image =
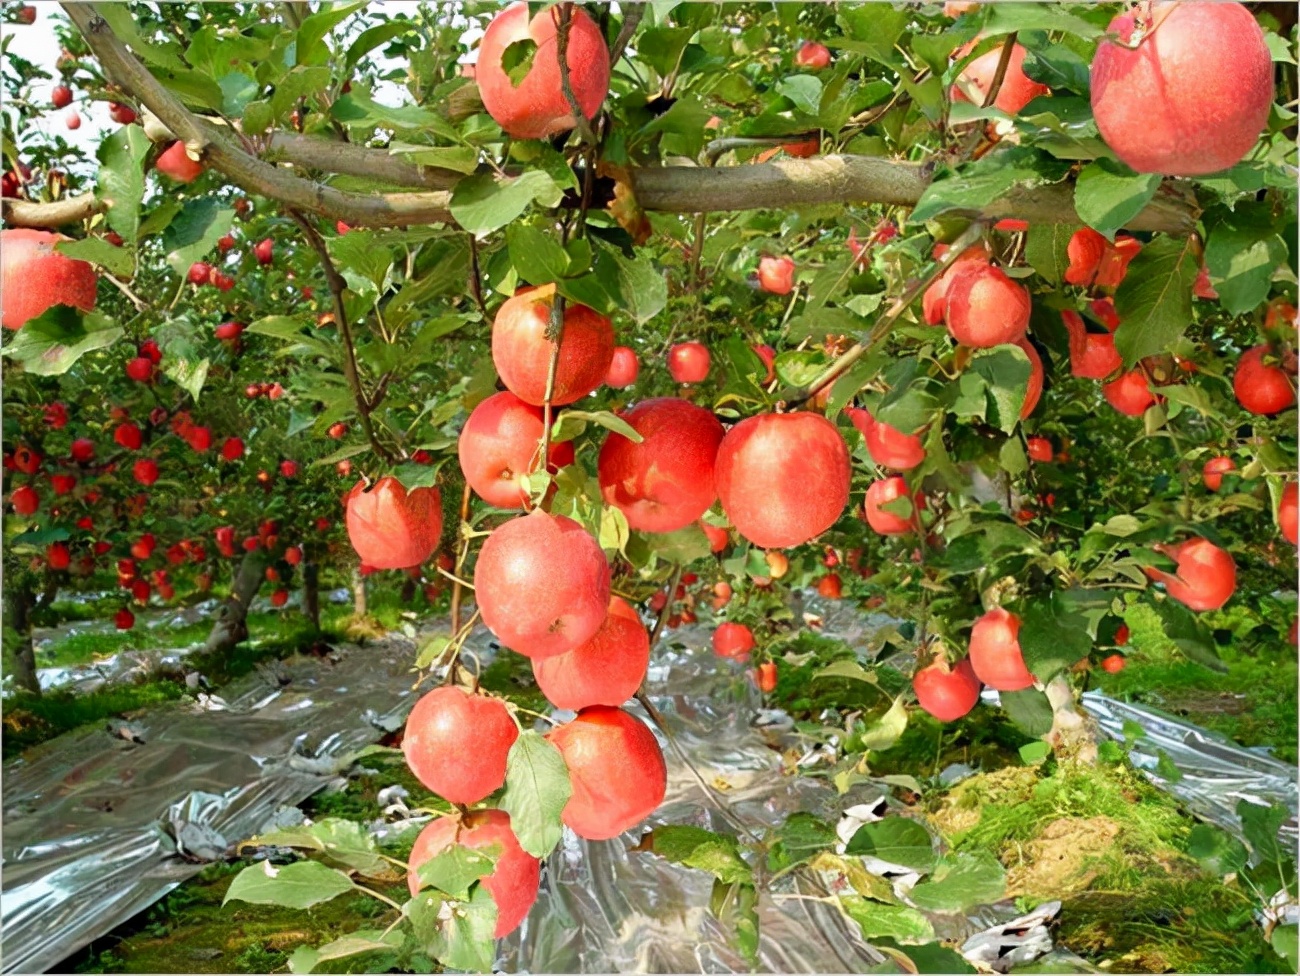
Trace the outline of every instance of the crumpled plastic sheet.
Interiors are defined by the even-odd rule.
[[[1129,759],[1153,784],[1181,800],[1196,815],[1242,838],[1242,825],[1235,811],[1240,799],[1266,806],[1279,802],[1292,813],[1279,830],[1279,841],[1294,851],[1300,839],[1297,818],[1300,808],[1296,766],[1276,760],[1265,752],[1240,746],[1225,737],[1151,707],[1116,700],[1094,690],[1082,694],[1082,706],[1094,717],[1102,731],[1115,740],[1124,741],[1124,724],[1133,721],[1143,728],[1144,735],[1128,744]],[[1183,775],[1176,781],[1169,781],[1156,770],[1162,753]]]
[[[31,750],[4,766],[3,868],[0,874],[0,955],[4,972],[42,972],[144,909],[235,844],[301,814],[293,807],[335,780],[350,764],[350,755],[400,725],[411,705],[413,645],[406,639],[392,638],[322,658],[302,657],[264,667],[198,703],[173,704],[152,709],[131,725],[133,741],[126,741],[101,726],[78,730]],[[470,647],[483,648],[487,635],[472,636]]]

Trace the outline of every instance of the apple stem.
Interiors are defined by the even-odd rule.
[[[450,610],[451,630],[454,636],[459,630],[463,585],[460,578],[468,552],[469,537],[462,531],[456,560],[453,568],[455,573]],[[468,523],[471,494],[470,485],[466,483],[463,490],[460,508],[460,522],[462,526]]]

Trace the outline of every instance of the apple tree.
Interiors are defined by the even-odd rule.
[[[652,645],[666,626],[709,620],[719,668],[738,668],[768,694],[791,669],[793,587],[886,609],[900,621],[888,640],[915,663],[893,681],[854,663],[837,671],[894,689],[841,746],[833,782],[851,785],[922,710],[942,722],[964,722],[988,687],[1021,732],[1083,762],[1097,746],[1075,700],[1091,667],[1121,668],[1130,621],[1152,622],[1191,659],[1221,669],[1210,621],[1231,601],[1261,639],[1279,639],[1291,617],[1296,533],[1295,11],[1222,4],[718,4],[435,4],[393,14],[364,4],[68,4],[66,81],[121,122],[80,173],[56,177],[58,142],[8,162],[5,235],[57,228],[68,237],[38,259],[85,263],[40,275],[36,309],[10,317],[11,238],[5,237],[6,439],[13,452],[14,556],[75,539],[71,506],[34,510],[14,493],[40,480],[17,442],[46,458],[68,452],[45,418],[51,399],[84,390],[75,417],[105,433],[117,404],[168,456],[170,537],[262,510],[279,524],[258,539],[326,559],[341,519],[359,564],[395,571],[441,559],[453,583],[451,624],[420,649],[416,666],[431,687],[413,710],[403,745],[415,775],[459,810],[430,824],[415,843],[401,924],[298,957],[295,972],[348,952],[383,951],[460,968],[490,968],[493,940],[520,924],[537,893],[538,863],[568,829],[597,841],[638,826],[663,800],[667,767],[656,736],[623,706],[641,690]],[[459,652],[477,622],[527,659],[549,700],[578,714],[543,737],[509,703],[480,691]],[[707,844],[738,946],[755,953],[757,872],[734,838],[660,826],[642,848],[687,862]],[[325,865],[304,861],[274,873],[255,865],[238,878],[229,897],[297,903],[304,881],[323,899],[353,886]],[[230,467],[186,454],[186,427],[204,420],[215,436],[256,440],[256,464]],[[94,483],[126,527],[140,494],[105,446]],[[152,341],[162,355],[143,380],[129,371]],[[780,834],[754,843],[779,862]]]

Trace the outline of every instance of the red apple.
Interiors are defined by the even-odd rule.
[[[919,436],[903,433],[893,426],[876,420],[869,410],[848,406],[845,411],[853,424],[863,435],[869,453],[876,464],[899,471],[911,470],[925,460],[925,451]]]
[[[93,310],[96,302],[97,277],[93,267],[87,262],[70,258],[55,251],[54,245],[69,238],[47,231],[19,228],[0,231],[0,320],[5,328],[15,330],[55,305],[70,305],[85,311]]]
[[[468,484],[482,498],[495,508],[522,509],[528,503],[527,476],[536,468],[544,428],[542,408],[526,403],[507,390],[486,398],[473,409],[461,432],[458,443],[458,455],[461,469]],[[548,468],[553,471],[572,463],[575,457],[572,442],[553,442],[550,446]]]
[[[235,437],[230,437],[223,443],[221,451],[223,458],[228,461],[233,461],[237,460],[243,456],[245,448],[242,439]]]
[[[505,132],[519,139],[539,139],[572,129],[576,123],[562,87],[556,46],[559,12],[554,6],[541,11],[530,19],[528,3],[515,3],[494,17],[481,40],[475,76],[485,109]],[[573,8],[566,57],[571,89],[584,116],[591,120],[598,113],[608,91],[610,75],[609,52],[600,28],[582,8]]]
[[[35,7],[30,5],[22,5],[17,10],[15,16],[17,21],[25,25],[33,25],[36,19],[37,11]]]
[[[188,156],[184,143],[178,140],[171,143],[159,156],[155,164],[158,171],[178,182],[191,183],[203,173],[205,168],[202,163],[193,160]]]
[[[531,662],[539,689],[556,708],[577,710],[594,705],[619,706],[635,695],[646,675],[650,651],[649,636],[637,613],[622,598],[611,596],[606,619],[593,637],[575,649],[559,655]]]
[[[892,476],[872,483],[867,490],[864,503],[864,516],[873,530],[882,535],[901,535],[919,529],[919,514],[924,505],[923,498],[919,490],[911,494],[912,512],[908,515],[897,515],[881,507],[898,499],[909,497],[906,481],[902,476]]]
[[[912,683],[920,707],[941,722],[951,722],[963,717],[971,711],[979,700],[981,684],[974,671],[969,658],[965,658],[952,668],[940,653],[932,664],[920,669],[914,674]]]
[[[153,485],[159,479],[159,469],[156,461],[149,458],[135,461],[132,469],[133,477],[138,483],[147,487]]]
[[[540,875],[540,862],[522,849],[511,827],[509,815],[502,810],[476,810],[461,818],[446,816],[433,820],[418,835],[409,858],[408,885],[412,898],[418,898],[421,886],[418,874],[421,865],[454,845],[470,849],[495,848],[500,850],[492,871],[481,882],[497,906],[497,918],[493,936],[499,939],[518,929],[536,900]]]
[[[1036,97],[1051,93],[1048,86],[1032,80],[1025,73],[1023,67],[1027,52],[1018,42],[1014,46],[993,106],[1010,115],[1015,115]],[[953,101],[968,101],[982,106],[990,90],[1001,58],[1002,44],[1000,43],[991,50],[973,60],[964,68],[949,93]],[[966,49],[958,49],[958,58],[964,56]]]
[[[326,434],[332,439],[336,440],[341,439],[346,435],[347,429],[347,425],[341,422],[336,422],[329,427]]]
[[[1029,417],[1037,405],[1041,396],[1044,382],[1044,370],[1041,359],[1037,351],[1027,338],[1023,337],[1014,343],[1022,349],[1029,361],[1031,372],[1027,381],[1025,395],[1019,416],[1023,420]]]
[[[1053,445],[1049,439],[1039,436],[1027,438],[1027,452],[1031,461],[1049,463],[1053,460],[1054,454]]]
[[[716,487],[724,510],[740,535],[763,548],[785,548],[801,544],[824,532],[839,518],[848,502],[850,475],[849,454],[837,428],[823,416],[807,412],[765,414],[745,419],[730,429],[720,445],[715,464]]]
[[[666,792],[666,768],[661,750],[653,733],[639,720],[620,709],[606,706],[594,706],[581,710],[575,719],[551,732],[546,738],[559,749],[568,767],[573,791],[561,818],[578,836],[590,840],[610,839],[637,825],[652,813],[663,800]]]
[[[130,451],[139,450],[143,442],[142,432],[136,424],[127,422],[119,425],[114,432],[114,441],[123,448]]]
[[[764,344],[756,344],[751,347],[755,353],[764,364],[766,371],[765,375],[760,384],[765,386],[771,383],[775,378],[775,369],[774,364],[776,355],[775,351],[771,346]]]
[[[134,381],[142,383],[149,383],[153,377],[154,365],[151,359],[145,356],[141,356],[129,360],[125,366],[126,375]]]
[[[1252,149],[1267,123],[1274,94],[1272,57],[1256,18],[1243,4],[1233,2],[1181,4],[1164,2],[1138,7],[1111,20],[1106,36],[1117,36],[1117,42],[1101,39],[1091,65],[1091,104],[1102,137],[1120,160],[1138,172],[1182,177],[1221,172],[1237,163]]]
[[[744,663],[749,660],[751,652],[756,645],[753,634],[749,627],[735,622],[724,622],[716,628],[712,636],[712,644],[714,652],[717,656]]]
[[[229,321],[219,324],[214,330],[214,337],[221,341],[232,341],[238,339],[245,328],[243,324],[233,321]]]
[[[521,291],[503,304],[496,314],[492,330],[492,359],[505,386],[523,401],[538,406],[544,405],[547,377],[554,344],[546,336],[555,295],[553,291],[531,288]],[[583,305],[569,302],[566,306],[552,405],[571,403],[590,393],[604,381],[613,357],[614,337],[611,321]]]
[[[114,122],[123,125],[131,124],[137,120],[137,113],[130,107],[120,103],[110,102],[109,107],[110,119]]]
[[[48,546],[46,552],[46,561],[50,568],[56,570],[63,570],[68,568],[71,562],[71,555],[68,546],[60,541]]]
[[[60,430],[66,426],[69,418],[66,406],[60,402],[55,402],[43,408],[44,421],[51,429]]]
[[[1257,415],[1273,415],[1296,404],[1296,394],[1294,381],[1282,367],[1265,363],[1265,356],[1271,356],[1269,345],[1260,344],[1245,352],[1240,358],[1234,375],[1233,388],[1237,399],[1243,408]]]
[[[1217,610],[1225,604],[1236,590],[1236,566],[1230,554],[1202,537],[1194,537],[1178,545],[1159,545],[1152,547],[1175,560],[1176,566],[1173,575],[1150,566],[1145,568],[1146,576],[1156,582],[1164,583],[1168,595],[1196,611]]]
[[[720,553],[726,549],[730,543],[730,536],[726,529],[711,524],[701,519],[697,523],[704,533],[709,542],[711,553]]]
[[[1020,619],[1002,608],[995,608],[978,619],[973,626],[969,646],[969,661],[976,677],[985,684],[999,691],[1015,691],[1030,687],[1035,683],[1025,664],[1018,639]]]
[[[35,513],[40,505],[40,497],[36,490],[27,484],[14,489],[10,498],[15,514],[22,516],[28,516]]]
[[[684,528],[701,517],[718,497],[714,484],[714,462],[724,434],[722,426],[710,411],[682,399],[667,397],[643,401],[620,415],[643,438],[639,444],[614,431],[607,436],[597,462],[603,501],[623,511],[632,530],[669,533]]]
[[[1117,379],[1102,385],[1102,393],[1113,408],[1129,416],[1140,416],[1152,405],[1157,402],[1156,396],[1150,391],[1147,378],[1140,368],[1121,374]]]
[[[476,804],[504,785],[508,752],[518,737],[518,728],[503,700],[482,694],[470,694],[454,685],[444,685],[420,697],[406,723],[402,747],[408,767],[426,787],[449,802],[462,805]]]
[[[133,629],[135,622],[135,618],[133,613],[127,608],[122,608],[114,615],[114,622],[116,629],[123,631]]]
[[[1105,657],[1101,662],[1101,667],[1107,672],[1113,674],[1118,673],[1124,669],[1126,662],[1125,656],[1118,654],[1113,654]]]
[[[66,85],[60,84],[53,89],[51,95],[51,103],[55,109],[61,109],[70,105],[73,99],[73,91]]]
[[[1073,310],[1065,310],[1060,313],[1069,336],[1069,349],[1072,375],[1083,378],[1104,379],[1122,366],[1122,359],[1115,348],[1113,335],[1088,332],[1081,316]]]
[[[279,467],[279,471],[282,477],[289,479],[296,477],[298,470],[298,466],[295,460],[286,459],[281,461]]]
[[[187,279],[191,284],[198,285],[202,285],[209,282],[213,272],[212,268],[209,264],[202,262],[194,262],[189,268],[187,274]]]
[[[1203,481],[1208,490],[1217,492],[1221,486],[1224,474],[1236,470],[1235,463],[1232,458],[1224,456],[1215,456],[1206,461],[1203,467]]]
[[[75,131],[79,129],[81,125],[81,118],[78,112],[74,110],[67,113],[65,117],[65,124],[68,130]]]
[[[539,510],[509,521],[494,530],[482,546],[474,576],[475,594],[485,624],[508,648],[537,660],[570,651],[593,637],[606,617],[610,591],[610,567],[597,542],[580,524],[564,516],[555,516]]]
[[[273,258],[273,250],[274,242],[272,238],[266,238],[254,246],[254,254],[260,265],[271,265]]]
[[[435,487],[419,487],[408,492],[397,479],[385,476],[367,490],[365,481],[359,482],[345,498],[347,530],[351,544],[363,562],[380,569],[403,569],[423,563],[436,549],[442,533],[443,522],[440,491]]]
[[[80,463],[88,463],[93,460],[95,452],[95,445],[89,438],[78,438],[72,442],[70,449],[70,456],[73,461]]]
[[[838,599],[842,598],[842,582],[838,574],[832,573],[828,573],[819,579],[817,585],[817,592],[823,597],[830,599]]]
[[[700,342],[687,342],[673,345],[668,353],[668,369],[674,381],[680,384],[690,384],[703,382],[707,378],[711,364],[709,349]]]
[[[1277,522],[1280,530],[1285,538],[1295,546],[1297,542],[1298,525],[1297,502],[1297,482],[1291,481],[1284,487],[1280,501],[1277,517]]]
[[[927,289],[923,296],[922,304],[924,320],[931,325],[943,324],[947,315],[947,297],[948,289],[955,275],[970,262],[986,266],[991,258],[983,242],[965,249],[955,260]],[[947,245],[936,244],[934,257],[939,260],[947,250]]]
[[[284,561],[291,566],[296,566],[301,563],[303,556],[301,548],[297,546],[290,546],[285,549],[284,556]]]
[[[806,41],[801,44],[794,58],[794,64],[798,67],[818,70],[826,68],[831,63],[831,53],[825,45],[812,41]]]
[[[604,383],[612,388],[625,388],[634,384],[639,374],[639,361],[635,351],[631,348],[626,346],[615,346],[610,365]]]
[[[789,256],[774,257],[766,256],[760,259],[757,275],[760,288],[767,292],[778,295],[787,295],[792,291],[794,283],[795,263]]]
[[[1024,336],[1028,326],[1031,310],[1030,294],[1023,286],[1010,279],[998,268],[975,261],[961,262],[948,284],[946,292],[946,324],[951,335],[960,343],[977,348],[986,348],[1002,344],[1016,342]]]
[[[77,481],[76,477],[71,475],[57,474],[51,476],[51,485],[56,496],[70,493],[75,488]]]

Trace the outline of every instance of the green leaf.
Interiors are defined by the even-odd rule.
[[[493,173],[481,173],[468,176],[458,182],[452,193],[450,209],[453,216],[464,230],[482,236],[505,226],[520,217],[534,200],[544,207],[554,207],[560,202],[562,192],[550,175],[540,170],[529,170],[517,177],[499,180]]]
[[[359,84],[354,84],[352,90],[336,99],[330,109],[331,117],[346,126],[362,129],[377,128],[388,128],[398,132],[415,131],[452,140],[458,139],[458,132],[448,121],[433,111],[414,105],[392,107],[375,102],[368,92]]]
[[[999,693],[1000,703],[1009,720],[1024,734],[1036,738],[1050,733],[1053,723],[1053,711],[1050,703],[1045,694],[1035,688],[1031,687],[1022,690]]]
[[[422,864],[416,869],[421,889],[432,887],[437,889],[454,899],[464,900],[470,897],[470,888],[482,878],[492,873],[501,854],[501,844],[493,844],[478,848],[470,848],[462,844],[452,844]]]
[[[586,428],[587,423],[593,423],[625,437],[634,443],[641,443],[644,439],[634,428],[619,416],[609,411],[585,411],[568,409],[562,412],[554,423],[552,429],[552,440],[556,442],[571,440],[580,435]]]
[[[1160,235],[1144,246],[1128,266],[1127,274],[1115,297],[1116,310],[1123,324],[1115,333],[1115,345],[1128,369],[1142,357],[1168,352],[1192,322],[1192,288],[1198,269],[1189,238],[1182,241]]]
[[[890,748],[897,743],[907,726],[909,713],[906,707],[904,696],[900,695],[880,719],[865,729],[860,738],[861,746],[867,750],[882,751]]]
[[[1032,186],[1060,181],[1068,172],[1069,164],[1027,147],[1008,147],[990,153],[978,161],[961,165],[957,170],[943,169],[925,190],[909,218],[910,223],[919,224],[945,213],[975,216],[984,208],[1018,186]]]
[[[133,248],[114,245],[102,237],[90,237],[79,240],[59,242],[54,249],[59,253],[64,254],[71,258],[86,261],[101,267],[119,278],[129,278],[134,274],[135,264],[135,252]]]
[[[70,306],[53,306],[40,316],[24,324],[12,341],[0,351],[0,355],[10,358],[21,364],[26,371],[35,375],[51,376],[64,374],[86,353],[109,346],[123,336],[124,331],[101,313],[93,312],[83,316]]]
[[[836,845],[837,839],[834,827],[810,813],[803,811],[797,811],[789,816],[777,829],[776,835],[786,865],[806,860],[820,852],[832,849]]]
[[[1079,54],[1064,45],[1049,43],[1032,47],[1026,43],[1027,54],[1023,64],[1023,70],[1027,77],[1056,89],[1066,89],[1083,96],[1090,95],[1090,66]]]
[[[355,65],[370,51],[403,34],[416,34],[414,22],[407,20],[392,20],[369,28],[362,32],[348,48],[345,59],[345,66],[349,68]]]
[[[303,909],[355,890],[355,886],[345,874],[316,861],[306,860],[278,867],[266,861],[251,865],[239,873],[231,883],[223,900],[223,905],[236,900],[257,904],[277,905],[289,908]]]
[[[783,351],[776,356],[774,362],[774,369],[781,382],[789,386],[804,387],[814,381],[825,369],[827,365],[825,355],[819,350],[804,349]]]
[[[521,85],[531,70],[538,47],[535,41],[528,37],[524,37],[510,43],[501,54],[501,67],[509,79],[513,88]]]
[[[297,32],[296,55],[298,65],[315,64],[328,57],[330,52],[324,40],[331,30],[353,13],[365,6],[368,0],[356,0],[346,4],[322,4],[322,9],[304,18]]]
[[[1037,740],[1025,744],[1019,748],[1018,752],[1022,761],[1027,765],[1035,765],[1043,762],[1052,754],[1052,747],[1047,741]]]
[[[248,333],[271,336],[279,339],[296,340],[301,337],[308,323],[288,316],[280,315],[270,315],[262,318],[252,323],[244,331]]]
[[[300,65],[295,67],[276,83],[274,92],[269,101],[269,107],[272,118],[278,120],[287,118],[300,101],[325,89],[330,80],[330,69],[325,66],[305,67]]]
[[[191,321],[184,316],[178,316],[156,330],[154,334],[163,353],[162,372],[183,388],[197,401],[210,369],[210,360],[203,355],[197,341],[197,331]]]
[[[558,749],[535,731],[527,730],[520,734],[508,753],[505,789],[499,807],[510,815],[512,827],[523,850],[538,858],[547,856],[558,843],[562,834],[561,814],[572,793],[567,767]]]
[[[799,111],[811,116],[818,115],[823,86],[821,80],[812,75],[800,74],[783,78],[774,85],[776,92],[788,98]]]
[[[138,229],[138,235],[140,239],[163,232],[183,207],[183,202],[177,197],[168,197],[159,202],[141,223]]]
[[[401,948],[404,937],[403,932],[361,929],[316,948],[301,946],[290,955],[288,962],[290,973],[305,974],[313,972],[321,963],[376,951],[393,951]]]
[[[394,880],[398,876],[393,866],[378,854],[374,839],[362,824],[340,818],[327,818],[311,824],[284,828],[260,835],[244,846],[286,846],[318,851],[331,861],[372,878]]]
[[[478,151],[471,146],[432,146],[395,142],[388,146],[389,154],[400,155],[409,162],[467,174],[473,173],[478,165]]]
[[[813,681],[832,678],[863,681],[874,685],[879,683],[878,674],[873,670],[868,670],[854,659],[850,658],[844,658],[835,661],[817,671],[812,677]]]
[[[721,880],[715,880],[711,894],[710,909],[730,938],[731,942],[750,965],[751,969],[757,970],[759,937],[758,902],[757,890],[753,884],[745,883],[729,884]]]
[[[666,306],[668,297],[667,279],[645,254],[639,254],[634,258],[629,259],[617,248],[597,242],[597,263],[610,262],[622,301],[619,306],[639,325],[645,324]]]
[[[1166,599],[1155,604],[1155,609],[1160,618],[1166,636],[1191,660],[1221,673],[1227,673],[1228,668],[1219,657],[1213,637],[1204,623],[1186,607],[1171,599]]]
[[[978,352],[961,378],[960,387],[963,397],[970,398],[970,407],[978,405],[978,410],[960,411],[959,414],[979,416],[1006,433],[1011,433],[1019,422],[1031,369],[1027,354],[1017,345],[1003,345]],[[976,392],[976,384],[972,383],[977,377],[983,384]]]
[[[1265,806],[1241,798],[1236,807],[1236,813],[1241,820],[1244,838],[1259,863],[1280,863],[1294,854],[1290,849],[1284,851],[1278,840],[1278,831],[1290,816],[1286,807],[1278,803]]]
[[[1069,241],[1076,229],[1069,224],[1053,223],[1044,224],[1040,223],[1031,225],[1026,235],[1025,256],[1031,267],[1041,276],[1054,284],[1060,285],[1069,264],[1067,250]]]
[[[905,958],[908,962],[903,966],[904,971],[922,974],[972,974],[978,972],[960,953],[937,942],[933,942],[916,945],[901,945],[886,937],[880,937],[872,941],[874,945],[897,956]]]
[[[752,870],[742,857],[736,839],[698,827],[686,825],[669,825],[656,828],[646,835],[636,850],[651,851],[669,861],[707,872],[724,884],[751,884],[754,880]]]
[[[909,894],[910,900],[922,910],[943,913],[959,913],[976,906],[990,904],[1004,897],[1006,884],[1005,871],[991,851],[981,851],[950,853],[941,859],[930,879],[915,886]]]
[[[162,233],[162,245],[168,264],[177,275],[184,276],[192,264],[206,256],[214,249],[218,240],[229,232],[235,215],[235,210],[223,207],[221,199],[206,196],[187,201]]]
[[[1158,174],[1137,174],[1123,164],[1110,159],[1102,158],[1094,161],[1083,168],[1077,179],[1074,198],[1076,211],[1087,224],[1112,241],[1115,233],[1141,212],[1152,199],[1163,178]]]
[[[105,219],[109,228],[117,233],[126,241],[133,244],[140,238],[140,208],[144,194],[144,163],[152,146],[140,125],[120,126],[100,143],[97,154],[100,164],[95,190],[96,200],[108,208],[105,212]],[[118,274],[131,273],[114,271]]]
[[[222,76],[218,82],[223,94],[223,112],[231,117],[242,115],[245,108],[258,94],[259,87],[253,78],[241,71],[232,71]]]
[[[1240,203],[1234,211],[1219,207],[1205,216],[1208,238],[1205,251],[1205,263],[1224,309],[1235,316],[1252,310],[1268,298],[1274,273],[1287,262],[1287,246],[1275,228],[1271,205],[1267,202],[1257,203]]]
[[[916,820],[899,816],[890,816],[876,822],[864,824],[856,831],[846,846],[846,854],[870,856],[889,863],[924,873],[931,871],[935,867],[936,859],[932,837],[926,828]]]
[[[883,937],[893,938],[905,943],[921,943],[933,941],[936,936],[933,927],[927,918],[918,911],[908,906],[883,904],[856,896],[842,896],[838,902],[847,915],[860,926],[864,938],[870,941]]]
[[[1054,4],[1032,3],[990,4],[982,10],[987,11],[983,26],[980,31],[980,37],[995,37],[1015,32],[1032,31],[1063,32],[1088,40],[1096,39],[1103,33],[1102,29]]]
[[[522,278],[531,284],[540,285],[556,282],[567,274],[569,263],[569,256],[558,240],[536,227],[525,223],[514,223],[507,228],[506,235],[511,263]]]
[[[1059,591],[1054,591],[1048,596],[1035,598],[1027,603],[1021,615],[1019,642],[1026,666],[1039,682],[1044,684],[1057,674],[1067,669],[1086,656],[1091,651],[1092,643],[1087,630],[1087,618],[1069,608]]]
[[[411,920],[413,932],[428,954],[441,962],[444,968],[489,973],[495,960],[497,907],[490,893],[481,885],[476,887],[468,900],[451,902],[432,890],[422,891],[403,906],[403,911]]]

